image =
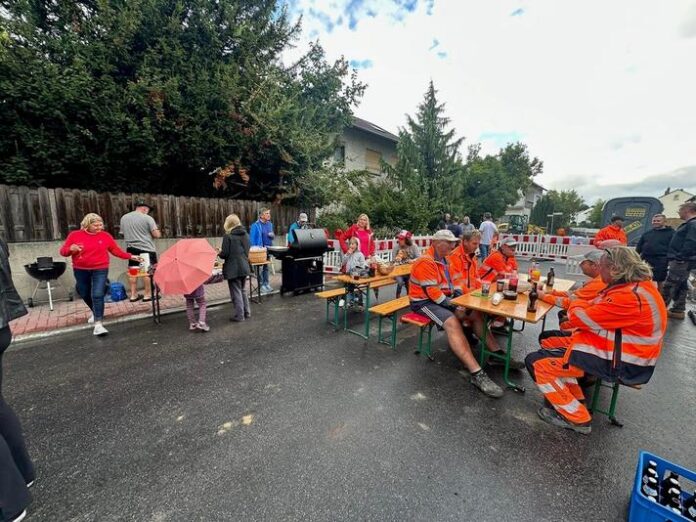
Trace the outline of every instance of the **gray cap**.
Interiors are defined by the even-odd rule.
[[[300,213],[299,216],[298,221],[301,222],[306,222],[308,221],[308,217],[306,213]]]
[[[581,262],[586,260],[594,263],[598,263],[605,252],[600,249],[595,249],[587,252],[585,254],[573,256],[572,259],[577,260]]]
[[[500,243],[501,246],[508,246],[513,247],[518,245],[518,242],[512,237],[505,237]]]
[[[441,230],[438,230],[431,238],[432,241],[438,241],[440,240],[452,242],[458,242],[459,240],[450,230],[445,229]]]

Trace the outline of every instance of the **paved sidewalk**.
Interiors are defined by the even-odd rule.
[[[90,310],[77,295],[73,302],[64,301],[54,302],[54,311],[50,310],[48,304],[42,304],[33,308],[27,308],[29,314],[11,322],[12,331],[16,341],[38,334],[82,326],[86,326],[87,320],[90,315]],[[141,318],[152,314],[152,303],[139,301],[132,303],[128,299],[118,302],[105,303],[105,326],[112,322]],[[227,282],[214,284],[206,285],[206,297],[209,305],[231,302]],[[181,311],[185,309],[185,301],[182,295],[170,295],[161,297],[160,305],[162,313],[169,311]],[[271,275],[271,285],[277,292],[281,285],[281,274]],[[248,282],[246,288],[248,290]]]

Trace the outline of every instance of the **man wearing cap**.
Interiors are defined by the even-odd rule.
[[[397,243],[392,252],[392,260],[397,264],[411,263],[420,256],[420,250],[412,241],[412,233],[406,230],[401,230],[397,236]],[[402,289],[408,285],[409,277],[408,275],[406,276],[396,276],[396,299],[401,296]]]
[[[161,238],[161,233],[154,219],[150,216],[151,206],[142,200],[138,200],[134,210],[121,217],[119,232],[124,237],[127,252],[137,256],[148,254],[150,265],[155,265],[157,261],[156,249],[153,238]],[[144,284],[144,297],[137,294],[137,277],[129,275],[130,291],[130,302],[138,301],[142,297],[144,301],[152,301],[152,290],[149,278],[143,278]],[[129,266],[138,266],[138,261],[129,260]]]
[[[287,245],[290,246],[295,240],[294,236],[293,231],[299,229],[305,229],[309,228],[307,222],[308,224],[308,217],[306,213],[300,213],[297,221],[292,223],[288,229],[287,238]]]
[[[596,235],[594,239],[594,243],[597,248],[605,248],[611,246],[617,246],[615,243],[602,246],[604,242],[610,240],[618,241],[620,245],[627,246],[628,243],[626,234],[623,228],[623,218],[620,216],[613,216],[610,221],[610,224],[600,230]]]
[[[552,349],[570,346],[570,337],[572,333],[567,324],[567,311],[572,304],[578,301],[590,302],[596,298],[602,291],[606,289],[607,285],[602,279],[600,273],[600,261],[604,253],[603,250],[596,249],[574,258],[581,259],[580,267],[584,275],[592,279],[583,284],[578,290],[567,292],[554,290],[547,293],[542,288],[538,290],[539,298],[550,304],[558,306],[561,310],[558,314],[560,330],[550,330],[541,333],[539,337],[541,348]]]
[[[451,302],[451,298],[461,295],[462,291],[454,286],[448,258],[459,240],[448,230],[438,230],[432,238],[432,255],[424,254],[414,262],[409,286],[409,297],[412,310],[429,318],[437,325],[438,329],[445,331],[451,349],[467,368],[471,375],[470,382],[488,396],[497,398],[503,396],[503,390],[488,377],[477,361],[466,338],[462,324],[465,312]]]
[[[500,242],[499,249],[493,252],[485,258],[479,269],[479,276],[482,281],[491,282],[503,278],[506,273],[511,273],[518,270],[518,265],[515,256],[517,241],[511,237],[507,237]]]

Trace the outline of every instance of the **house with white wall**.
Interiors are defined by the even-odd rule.
[[[524,192],[518,190],[519,196],[518,202],[508,207],[505,212],[505,216],[514,215],[519,215],[526,216],[527,220],[529,219],[533,207],[543,195],[546,190],[544,187],[534,182],[533,181]]]
[[[398,136],[366,120],[355,117],[352,126],[345,129],[334,152],[333,163],[343,163],[345,171],[364,170],[377,174],[382,172],[381,162],[384,161],[391,165],[395,165],[397,158],[396,146],[398,142]]]
[[[667,219],[679,219],[678,210],[681,205],[694,197],[694,195],[682,189],[671,190],[668,187],[664,194],[658,198],[662,204],[664,208],[663,212]]]

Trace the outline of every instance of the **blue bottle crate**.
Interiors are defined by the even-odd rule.
[[[696,483],[696,472],[690,470],[644,451],[641,451],[639,457],[635,480],[630,502],[628,522],[691,522],[685,516],[679,515],[662,505],[651,501],[642,493],[642,473],[649,460],[656,461],[658,474],[661,480],[667,470],[677,473],[683,479]],[[693,494],[693,490],[684,490],[682,494],[682,502]]]

